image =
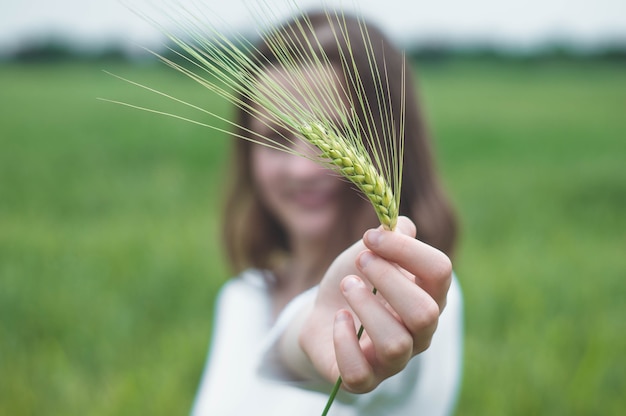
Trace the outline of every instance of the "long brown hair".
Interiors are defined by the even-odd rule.
[[[394,113],[399,114],[403,92],[406,100],[404,159],[400,213],[409,217],[416,223],[419,239],[441,250],[451,256],[454,248],[457,232],[456,218],[437,177],[429,136],[419,106],[411,71],[407,69],[407,76],[404,84],[399,76],[390,76],[382,94],[390,98]],[[332,63],[341,67],[341,60],[349,46],[354,66],[363,81],[366,97],[374,112],[382,110],[378,105],[381,86],[374,81],[370,65],[378,65],[378,73],[401,74],[403,65],[407,65],[403,56],[377,28],[366,24],[368,40],[364,40],[363,34],[364,22],[358,18],[345,15],[338,16],[322,12],[314,12],[299,16],[279,27],[270,36],[283,34],[296,48],[304,42],[314,41],[321,53]],[[287,236],[284,228],[266,208],[257,195],[251,173],[250,155],[253,144],[245,140],[235,139],[234,144],[232,182],[227,199],[225,216],[223,224],[228,258],[236,272],[248,267],[273,269],[275,256],[289,251]],[[260,41],[254,53],[261,58],[256,61],[266,65],[274,65],[278,60],[265,38]],[[240,109],[236,113],[237,125],[243,126],[234,132],[241,137],[250,125],[252,115]],[[361,229],[349,237],[349,241],[357,241],[365,230]],[[383,129],[380,120],[374,120],[380,133]],[[357,117],[366,117],[357,110]]]

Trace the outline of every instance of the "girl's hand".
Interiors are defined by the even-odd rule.
[[[316,371],[331,383],[341,375],[344,389],[356,393],[364,393],[372,390],[385,379],[401,371],[412,357],[428,348],[437,325],[439,316],[445,305],[447,292],[451,282],[452,268],[449,258],[438,250],[415,239],[415,226],[407,217],[400,217],[395,233],[381,229],[367,231],[363,239],[342,253],[330,267],[320,285],[318,296],[313,306],[301,320],[298,338],[299,345]],[[356,332],[362,323],[365,330],[359,341]],[[372,292],[373,286],[379,291],[375,296]]]

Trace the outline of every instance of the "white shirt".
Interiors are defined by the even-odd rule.
[[[290,321],[302,306],[316,295],[317,287],[300,295],[290,302],[277,319],[273,319],[268,284],[259,270],[249,270],[224,285],[218,297],[210,352],[192,412],[192,416],[283,416],[320,416],[333,386],[329,384],[319,385],[290,380],[288,374],[283,373],[274,355],[274,344]],[[453,278],[445,309],[440,318],[438,327],[429,349],[413,358],[402,372],[384,381],[372,392],[358,395],[340,391],[328,415],[335,416],[427,415],[432,416],[451,414],[454,408],[461,375],[462,343],[462,296],[457,280]]]

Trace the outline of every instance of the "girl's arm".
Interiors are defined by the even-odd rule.
[[[401,371],[413,356],[427,349],[437,326],[439,316],[445,305],[447,292],[451,282],[452,268],[449,258],[438,250],[415,239],[415,226],[408,218],[401,217],[395,232],[379,229],[366,232],[363,239],[342,253],[331,266],[322,280],[316,300],[301,310],[283,335],[279,346],[284,364],[295,374],[306,379],[321,378],[333,382],[341,375],[344,389],[356,393],[364,393],[372,390],[385,379]],[[365,330],[361,339],[357,340],[356,331],[362,322]],[[372,293],[372,287],[377,287],[378,295]]]

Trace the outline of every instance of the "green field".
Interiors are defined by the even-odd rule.
[[[99,71],[103,68],[177,94],[226,115],[229,109],[180,76],[158,66],[63,64],[46,66],[0,66],[0,415],[185,415],[189,411],[208,348],[215,291],[230,274],[222,258],[219,223],[220,203],[227,162],[228,140],[212,130],[95,100],[103,97],[168,108],[156,98]],[[451,62],[423,65],[419,74],[421,93],[436,142],[440,171],[457,207],[464,228],[455,266],[466,296],[466,344],[464,382],[457,415],[615,415],[623,411],[626,374],[626,72],[624,65],[593,62]]]

